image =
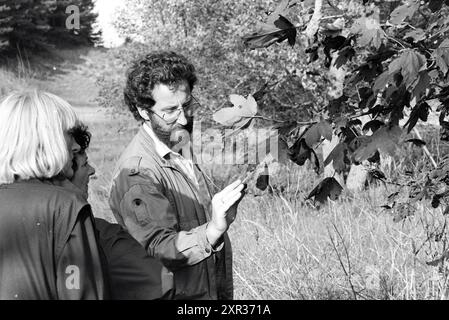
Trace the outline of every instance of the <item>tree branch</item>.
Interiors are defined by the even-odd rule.
[[[422,147],[425,153],[429,158],[432,163],[433,167],[434,165],[435,170],[438,166],[436,162],[428,149],[425,145]],[[422,138],[419,132],[415,126],[413,129],[413,130],[416,135],[418,138],[418,139],[422,140]]]
[[[321,20],[333,19],[338,18],[342,18],[346,16],[342,14],[339,15],[328,16],[322,17],[321,16]]]
[[[407,47],[400,41],[394,38],[389,36],[385,33],[386,38],[398,44],[404,49],[408,48],[406,47],[411,48],[411,46],[407,45]]]
[[[418,12],[423,16],[426,21],[426,25],[427,23],[428,25],[429,19],[422,11],[420,6],[418,9]]]
[[[448,31],[449,31],[449,27],[447,27],[443,29],[431,36],[430,37],[428,40],[430,41],[431,40],[435,37],[439,36],[439,35]]]
[[[310,21],[309,22],[307,27],[305,31],[305,35],[309,38],[308,39],[312,40],[315,35],[318,31],[319,27],[319,25],[322,15],[321,11],[323,2],[323,0],[315,0],[315,6],[313,15]]]
[[[330,7],[331,7],[335,10],[340,12],[344,12],[344,11],[340,9],[336,6],[333,4],[331,0],[326,0],[326,1]]]

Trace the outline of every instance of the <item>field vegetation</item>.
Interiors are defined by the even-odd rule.
[[[240,205],[237,219],[229,231],[233,245],[235,291],[237,299],[448,299],[448,291],[448,217],[444,200],[436,209],[432,202],[432,194],[424,195],[406,208],[394,205],[396,192],[408,194],[413,191],[411,185],[399,186],[399,182],[426,181],[423,175],[434,169],[429,157],[439,164],[444,163],[449,147],[440,134],[446,129],[417,120],[416,126],[430,153],[410,143],[399,146],[390,161],[381,162],[377,168],[386,176],[380,179],[369,179],[361,192],[354,192],[345,188],[338,199],[320,203],[306,198],[322,178],[324,157],[318,147],[319,171],[309,160],[302,167],[290,161],[279,168],[270,178],[268,188],[262,191],[255,187],[254,181],[250,182],[248,193]],[[108,203],[109,188],[115,164],[119,156],[138,128],[123,104],[122,95],[126,69],[133,59],[155,49],[171,49],[186,54],[198,67],[199,83],[194,92],[204,107],[198,117],[208,126],[224,127],[212,121],[212,114],[224,106],[229,106],[228,95],[237,93],[245,96],[267,86],[263,99],[258,102],[260,116],[274,121],[259,119],[255,127],[264,127],[278,122],[305,121],[319,117],[331,99],[325,92],[336,84],[312,72],[323,72],[323,47],[315,51],[322,57],[314,62],[307,59],[314,54],[303,50],[293,50],[284,44],[247,52],[239,39],[254,30],[254,25],[276,9],[277,1],[260,0],[248,2],[222,1],[210,9],[200,1],[150,1],[141,1],[128,1],[127,12],[118,12],[117,27],[128,40],[121,48],[108,49],[57,50],[61,62],[38,61],[19,56],[0,67],[0,95],[25,88],[36,87],[59,94],[74,106],[93,134],[88,157],[98,171],[90,184],[89,197],[95,215],[114,222]],[[204,169],[219,189],[247,172],[246,165],[204,165]],[[357,1],[342,1],[352,13],[365,10]],[[380,1],[366,1],[366,7],[378,5]],[[361,64],[367,53],[353,59]],[[302,6],[313,6],[314,1],[302,1]],[[135,24],[134,17],[138,17],[145,23]],[[199,19],[207,14],[210,19]],[[157,9],[160,15],[151,15]]]

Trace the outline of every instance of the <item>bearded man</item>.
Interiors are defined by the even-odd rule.
[[[175,147],[179,137],[189,136],[192,130],[194,113],[200,106],[192,94],[197,79],[194,66],[183,56],[173,52],[153,52],[136,61],[128,71],[127,82],[124,94],[126,105],[138,121],[142,123],[139,131],[127,147],[119,159],[113,178],[109,202],[116,219],[145,249],[151,257],[156,257],[164,266],[160,275],[164,290],[174,290],[176,299],[233,299],[233,294],[231,245],[227,233],[230,224],[234,221],[238,204],[244,194],[244,185],[238,180],[226,187],[212,198],[204,175],[188,154],[183,154]]]

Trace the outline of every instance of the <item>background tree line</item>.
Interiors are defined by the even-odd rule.
[[[16,51],[19,49],[27,49],[30,54],[36,53],[43,50],[57,47],[87,45],[92,45],[100,39],[100,32],[94,30],[94,26],[97,16],[93,11],[94,5],[93,0],[0,0],[0,50],[7,51]],[[70,5],[74,5],[78,6],[80,13],[80,30],[74,29],[70,30],[66,28],[66,19],[70,15],[66,13],[66,8]]]

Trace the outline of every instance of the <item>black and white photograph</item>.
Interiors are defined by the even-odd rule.
[[[283,310],[275,301],[382,300],[449,300],[449,0],[0,0],[0,300],[157,300],[168,314],[188,319],[250,317],[269,319]]]

